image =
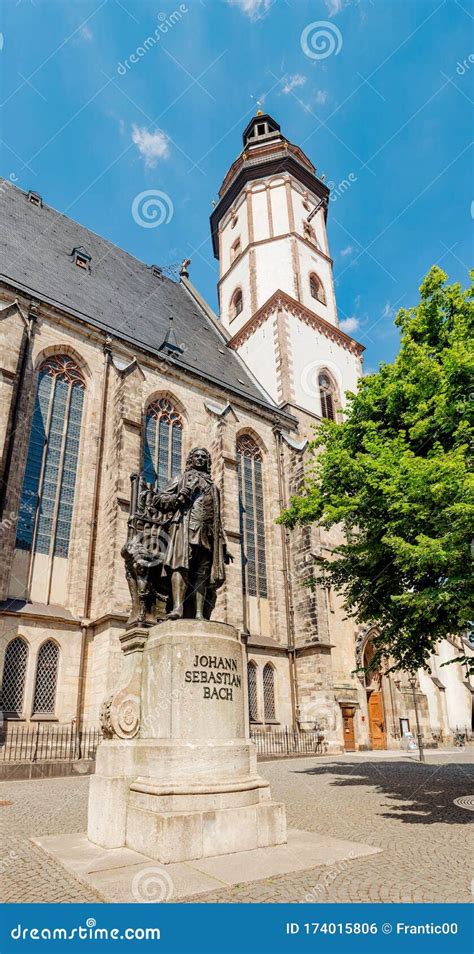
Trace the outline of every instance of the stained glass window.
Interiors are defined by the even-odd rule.
[[[263,670],[263,685],[264,707],[264,715],[265,721],[276,721],[275,696],[275,685],[274,670],[272,665],[267,663]]]
[[[28,647],[26,641],[19,636],[9,642],[5,654],[0,705],[3,713],[22,715],[26,672],[28,657]]]
[[[257,684],[257,667],[254,662],[250,661],[247,668],[248,678],[248,697],[249,715],[250,721],[258,721],[258,715]]]
[[[146,414],[143,476],[146,481],[152,483],[156,482],[161,490],[170,479],[180,472],[182,455],[182,422],[179,415],[169,400],[165,398],[161,398],[148,406]]]
[[[262,468],[262,457],[260,449],[254,440],[247,434],[238,439],[237,450],[239,485],[239,501],[243,575],[243,590],[250,596],[267,597],[267,585]]]
[[[59,648],[54,641],[48,639],[40,648],[38,655],[33,704],[33,714],[50,714],[55,712],[55,705],[59,656]]]
[[[40,370],[18,519],[16,546],[21,549],[67,557],[71,529],[85,382],[81,373],[74,361],[65,355],[57,355],[45,361]]]

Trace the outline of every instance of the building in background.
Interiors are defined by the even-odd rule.
[[[309,438],[322,417],[342,419],[346,390],[356,390],[363,347],[339,328],[326,226],[329,191],[303,150],[287,141],[272,117],[259,113],[243,132],[243,149],[225,176],[211,220],[214,251],[219,261],[219,319],[189,282],[186,267],[174,278],[155,265],[144,264],[44,204],[40,196],[3,183],[0,193],[4,229],[0,241],[0,324],[4,344],[1,361],[2,532],[0,629],[3,716],[9,721],[97,724],[102,701],[113,689],[120,668],[120,639],[129,612],[129,597],[120,550],[126,538],[131,473],[141,471],[162,486],[180,469],[191,446],[208,446],[221,492],[225,528],[234,557],[213,616],[237,625],[247,638],[249,715],[252,726],[322,726],[330,749],[385,748],[398,744],[402,732],[415,727],[412,690],[405,677],[374,675],[368,682],[358,670],[370,658],[372,629],[362,630],[344,615],[339,597],[329,588],[311,583],[315,555],[330,553],[339,537],[316,526],[289,531],[274,522],[292,494],[301,487]],[[472,691],[460,664],[441,668],[441,663],[460,654],[459,640],[444,642],[415,687],[426,742],[472,725]]]

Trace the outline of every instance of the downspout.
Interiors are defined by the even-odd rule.
[[[87,637],[90,624],[90,615],[92,596],[92,568],[95,554],[97,534],[98,511],[103,457],[105,424],[108,392],[109,372],[111,360],[111,338],[107,338],[104,345],[104,378],[101,399],[98,440],[97,464],[94,481],[92,508],[92,521],[88,552],[84,605],[84,617],[81,624],[81,651],[79,671],[76,720],[77,730],[81,728],[83,717],[83,708],[85,692],[85,671],[87,655]]]
[[[293,726],[298,725],[299,713],[299,698],[296,659],[294,620],[294,612],[292,596],[292,586],[289,568],[289,537],[287,529],[282,523],[281,530],[283,573],[286,583],[284,589],[287,632],[287,644],[290,666],[290,686]],[[274,430],[276,445],[280,513],[287,505],[284,477],[283,447],[281,430],[276,426]]]
[[[16,374],[16,385],[7,443],[4,468],[0,488],[0,516],[2,516],[5,506],[13,453],[14,444],[25,376],[30,353],[36,317],[37,304],[30,303],[26,327],[23,336],[20,356]]]

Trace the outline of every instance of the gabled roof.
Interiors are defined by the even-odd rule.
[[[177,341],[184,352],[174,354],[171,362],[224,388],[278,412],[278,408],[260,387],[235,352],[228,348],[226,336],[184,286],[164,276],[158,277],[151,267],[47,205],[38,206],[28,201],[27,194],[6,181],[0,179],[0,210],[2,226],[0,233],[0,279],[20,290],[66,311],[74,316],[146,351],[158,355],[169,329],[171,316]],[[84,247],[91,258],[89,270],[78,268],[71,259],[71,249]]]

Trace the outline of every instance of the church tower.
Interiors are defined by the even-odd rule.
[[[333,279],[333,263],[329,253],[326,226],[330,192],[306,154],[282,135],[279,124],[269,115],[259,111],[243,131],[243,150],[227,172],[219,192],[219,200],[210,218],[214,252],[219,261],[219,300],[221,322],[230,336],[230,346],[238,352],[266,390],[279,405],[318,417],[336,416],[344,404],[344,391],[356,389],[362,346],[339,329]]]

